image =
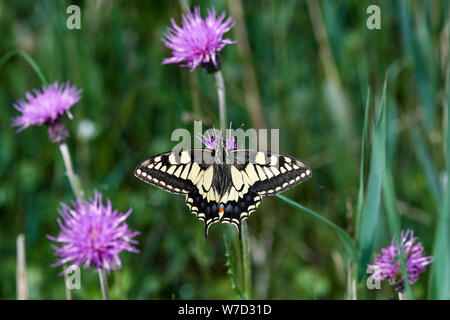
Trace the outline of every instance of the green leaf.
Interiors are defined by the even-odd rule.
[[[379,110],[380,114],[378,123],[374,130],[374,138],[371,157],[370,171],[366,197],[359,233],[360,254],[359,275],[360,282],[365,274],[367,265],[371,260],[378,222],[380,210],[381,196],[381,191],[383,172],[385,166],[386,128],[386,115],[385,117],[387,77],[385,78],[382,95],[379,106]]]
[[[360,165],[359,188],[358,193],[357,212],[356,221],[355,225],[358,226],[360,222],[364,200],[364,168],[365,154],[367,135],[367,130],[368,118],[370,107],[371,93],[370,88],[368,88],[365,111],[362,136],[361,140],[361,156]],[[357,226],[356,230],[361,230]]]
[[[432,262],[430,292],[429,297],[432,299],[450,299],[450,189],[449,185],[450,169],[450,131],[448,127],[450,123],[450,113],[447,109],[447,122],[446,132],[444,140],[444,147],[447,153],[446,156],[446,173],[447,179],[444,194],[440,208],[440,214],[437,223],[433,252],[434,262]],[[450,108],[450,82],[447,80],[447,108]],[[450,68],[447,71],[447,78],[449,80]]]

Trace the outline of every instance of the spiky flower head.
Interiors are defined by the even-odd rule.
[[[167,47],[172,50],[172,57],[163,60],[163,64],[176,63],[184,63],[180,66],[188,67],[193,71],[197,66],[202,65],[207,72],[213,73],[219,70],[221,66],[221,58],[219,53],[226,45],[236,43],[228,38],[223,38],[224,34],[234,26],[234,22],[230,16],[225,21],[225,11],[217,18],[215,9],[208,10],[208,14],[206,18],[202,19],[199,7],[195,7],[193,12],[190,11],[186,14],[182,14],[182,25],[178,26],[174,19],[171,19],[172,27],[168,27],[163,39],[162,40]]]
[[[76,88],[76,86],[71,86],[69,82],[62,84],[55,82],[48,86],[42,86],[42,92],[33,88],[33,93],[29,92],[26,93],[26,99],[20,99],[13,105],[21,114],[13,119],[12,126],[19,127],[17,131],[19,132],[30,126],[39,126],[43,124],[47,125],[50,140],[54,143],[62,143],[68,138],[69,134],[62,120],[62,116],[65,112],[71,120],[72,116],[70,110],[81,98],[81,94],[82,90]]]
[[[20,99],[13,105],[17,110],[21,112],[21,115],[13,119],[13,126],[19,127],[18,131],[21,131],[30,126],[39,126],[43,124],[48,124],[52,123],[61,117],[65,112],[71,120],[72,116],[70,110],[81,98],[81,94],[82,90],[77,89],[76,86],[71,86],[69,82],[62,84],[56,82],[48,86],[42,86],[42,92],[41,92],[33,88],[33,93],[29,92],[26,93],[26,99]]]
[[[221,132],[214,128],[209,131],[207,131],[205,135],[203,135],[199,133],[195,137],[200,140],[204,144],[206,148],[211,150],[215,150],[221,138]],[[212,131],[212,133],[209,132]]]
[[[417,242],[418,238],[414,236],[412,230],[409,229],[401,232],[401,239],[400,243],[401,249],[406,259],[406,267],[410,284],[416,283],[421,273],[425,271],[427,265],[433,261],[433,256],[424,256],[424,250],[423,245],[419,242]],[[391,284],[396,285],[397,290],[402,291],[404,285],[401,270],[399,258],[400,251],[394,237],[391,242],[390,246],[382,249],[382,253],[376,256],[374,263],[370,265],[374,272],[374,279],[384,280],[389,279]]]
[[[61,230],[58,236],[46,236],[51,240],[62,244],[61,248],[53,244],[52,246],[58,259],[54,267],[69,263],[80,266],[83,262],[83,268],[91,267],[107,269],[121,268],[121,261],[118,255],[123,251],[127,251],[135,253],[140,252],[133,246],[139,242],[132,238],[140,233],[136,231],[131,231],[125,221],[132,212],[131,208],[125,213],[120,213],[116,210],[112,209],[111,201],[107,198],[107,205],[103,205],[101,193],[95,192],[94,200],[88,201],[84,200],[72,201],[72,207],[62,203],[59,212],[62,217],[57,219]]]
[[[215,150],[220,142],[224,141],[224,145],[226,149],[231,150],[235,150],[237,147],[235,139],[233,135],[232,123],[230,121],[230,129],[226,130],[226,135],[224,140],[223,133],[222,128],[220,131],[214,128],[209,131],[207,131],[205,135],[197,134],[196,137],[198,139],[204,144],[206,148],[211,150]],[[212,133],[209,132],[212,131]]]
[[[235,138],[233,135],[232,123],[230,121],[230,126],[229,130],[226,130],[225,145],[226,149],[233,150],[237,149],[237,146]]]

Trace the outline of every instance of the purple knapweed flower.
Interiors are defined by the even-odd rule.
[[[13,105],[21,114],[13,119],[12,126],[19,127],[17,131],[19,132],[30,126],[39,126],[45,124],[48,126],[48,130],[51,141],[55,143],[61,143],[68,137],[68,133],[61,119],[62,116],[65,112],[71,120],[72,116],[70,110],[81,98],[81,94],[82,90],[78,89],[67,82],[62,84],[55,82],[48,86],[42,86],[42,92],[33,88],[33,93],[29,92],[26,93],[26,99],[20,99]]]
[[[421,273],[425,271],[427,265],[433,261],[433,256],[424,256],[424,250],[423,245],[419,242],[415,242],[419,239],[413,236],[413,231],[409,229],[401,232],[401,248],[406,260],[406,267],[410,284],[416,283]],[[376,256],[374,263],[370,266],[374,272],[374,279],[384,280],[389,279],[392,285],[394,283],[399,291],[403,291],[403,279],[401,272],[399,257],[400,252],[394,237],[390,245],[386,248],[382,248],[382,253]]]
[[[42,86],[42,93],[35,89],[33,90],[34,94],[27,92],[26,95],[26,100],[21,99],[13,106],[23,114],[13,119],[13,126],[19,127],[18,131],[21,131],[32,125],[37,126],[44,124],[48,124],[53,122],[59,118],[65,113],[67,113],[69,118],[72,118],[70,111],[73,105],[79,101],[81,97],[81,90],[76,89],[76,86],[72,86],[68,83],[62,84],[56,82],[46,87],[47,86]]]
[[[237,146],[235,138],[232,134],[233,130],[232,129],[232,124],[230,121],[230,126],[229,130],[226,130],[225,147],[226,149],[233,150],[237,149]]]
[[[199,133],[195,137],[200,140],[205,146],[207,148],[211,150],[215,150],[217,146],[217,144],[221,139],[221,133],[220,133],[214,128],[212,129],[212,133],[211,135],[209,131],[207,131],[205,136]]]
[[[47,236],[50,240],[61,243],[61,247],[51,245],[59,259],[53,266],[54,267],[69,263],[76,265],[83,264],[83,269],[92,266],[98,269],[101,268],[108,270],[121,267],[121,262],[119,255],[123,250],[136,253],[140,252],[133,245],[139,243],[132,238],[140,233],[136,231],[132,232],[128,227],[125,221],[132,212],[131,208],[125,213],[120,213],[116,210],[112,210],[111,201],[107,198],[107,206],[103,205],[101,193],[95,192],[94,200],[88,201],[84,200],[72,201],[72,208],[63,203],[59,212],[62,219],[57,220],[61,230],[57,237]]]
[[[163,39],[162,40],[167,47],[172,50],[172,57],[163,60],[163,64],[176,63],[185,63],[180,66],[188,67],[193,71],[197,66],[202,65],[207,72],[213,73],[219,70],[221,66],[221,57],[219,53],[226,45],[236,43],[228,38],[223,38],[224,34],[234,26],[234,22],[230,16],[225,21],[225,11],[217,18],[215,8],[208,10],[208,16],[204,19],[200,16],[200,7],[195,7],[193,14],[190,10],[186,15],[182,14],[182,26],[178,26],[173,18],[171,19],[172,27],[168,27]]]
[[[229,150],[233,150],[237,149],[235,138],[232,134],[234,130],[231,128],[232,124],[230,121],[230,129],[226,131],[226,136],[224,140],[222,128],[219,132],[216,128],[211,129],[213,134],[211,134],[207,130],[206,135],[198,134],[195,137],[200,140],[205,146],[207,148],[214,151],[217,147],[218,143],[221,143],[221,141],[224,141],[224,147]]]

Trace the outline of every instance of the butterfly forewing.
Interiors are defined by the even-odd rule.
[[[311,169],[299,160],[291,156],[267,151],[258,151],[241,149],[230,152],[236,164],[235,165],[244,180],[251,186],[251,190],[262,196],[274,195],[282,192],[310,178],[313,175]],[[238,174],[235,179],[239,185],[240,178]]]
[[[161,188],[169,192],[177,194],[188,194],[195,186],[194,182],[202,175],[209,166],[202,164],[202,160],[196,161],[194,159],[202,159],[205,153],[211,153],[207,150],[197,149],[191,150],[178,150],[159,154],[147,159],[138,166],[134,172],[135,176],[145,182]]]

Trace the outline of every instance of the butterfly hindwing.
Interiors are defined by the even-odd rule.
[[[203,181],[199,181],[190,193],[186,197],[186,203],[191,211],[200,219],[204,221],[205,225],[205,236],[207,236],[209,227],[213,224],[219,222],[232,224],[237,228],[240,233],[241,222],[249,216],[258,206],[261,200],[261,196],[254,192],[248,189],[248,185],[241,185],[238,189],[231,181],[230,171],[234,172],[229,166],[218,164],[211,167],[213,174],[213,178],[208,178],[208,170],[203,177]]]

